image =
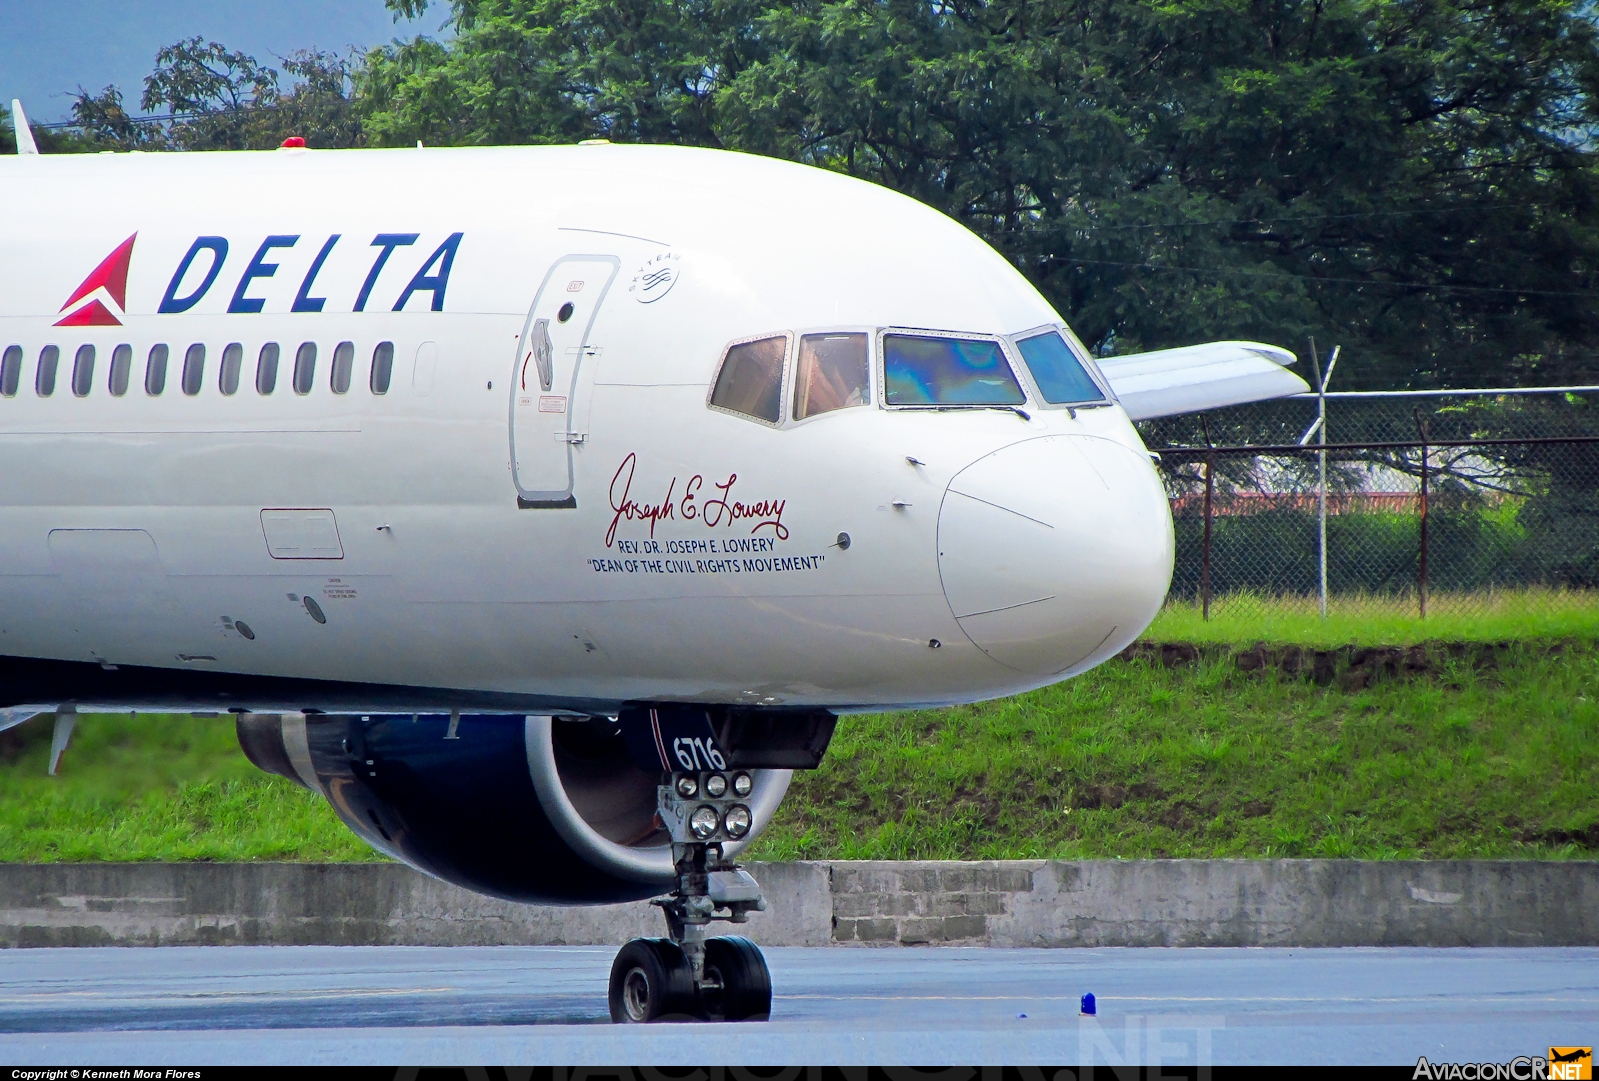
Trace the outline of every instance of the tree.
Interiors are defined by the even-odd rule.
[[[374,142],[537,143],[589,137],[723,146],[782,156],[872,179],[930,203],[972,227],[1018,265],[1101,352],[1123,352],[1215,338],[1248,337],[1297,344],[1308,334],[1346,346],[1340,378],[1371,387],[1592,379],[1598,326],[1599,182],[1594,151],[1599,50],[1589,8],[1569,0],[813,0],[761,5],[734,0],[454,0],[451,42],[422,39],[369,53],[357,77]],[[427,0],[388,0],[396,14],[421,15]]]
[[[109,84],[98,95],[92,95],[80,87],[72,108],[73,119],[84,137],[102,149],[141,150],[164,149],[169,145],[163,126],[138,121],[125,110],[120,89]]]
[[[178,149],[244,149],[250,147],[250,136],[261,111],[278,103],[278,73],[249,56],[197,36],[166,47],[158,53],[156,70],[146,78],[140,107],[147,112],[165,112],[174,117],[168,136]]]
[[[301,51],[281,60],[281,71],[222,45],[196,36],[160,50],[155,71],[146,78],[140,107],[157,119],[129,117],[119,89],[109,85],[97,96],[80,88],[73,110],[74,119],[90,138],[106,148],[198,150],[271,149],[291,135],[303,137],[311,147],[334,148],[363,145],[361,122],[352,102],[349,60],[321,51]]]
[[[401,145],[420,139],[432,143],[478,144],[573,141],[590,138],[718,146],[715,97],[730,74],[743,70],[754,46],[756,6],[737,0],[512,0],[505,2],[456,4],[453,17],[455,39],[447,46],[426,38],[368,53],[359,80],[368,133],[377,142]],[[416,18],[426,9],[425,0],[393,0],[395,14]]]

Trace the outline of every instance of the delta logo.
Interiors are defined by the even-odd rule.
[[[54,326],[71,327],[121,326],[127,317],[126,291],[136,233],[122,242],[74,289],[61,308]],[[208,294],[221,276],[229,255],[229,240],[219,236],[200,236],[193,241],[173,272],[157,309],[159,314],[179,314],[191,310]],[[401,312],[415,295],[426,294],[432,311],[442,311],[455,257],[464,233],[451,233],[414,272],[390,309]],[[301,235],[266,236],[234,284],[226,310],[230,314],[261,314],[266,301],[248,293],[259,280],[275,277],[281,263],[273,261],[275,250],[296,248]],[[421,233],[378,233],[369,244],[376,250],[349,311],[365,312],[383,271],[397,251],[415,245]],[[329,297],[312,295],[319,276],[343,236],[335,233],[322,242],[303,277],[289,310],[296,313],[322,313]]]
[[[125,315],[127,282],[131,257],[137,233],[124,241],[93,270],[71,294],[61,308],[62,317],[53,325],[62,327],[120,326]]]

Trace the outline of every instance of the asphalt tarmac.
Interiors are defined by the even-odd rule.
[[[1599,949],[769,949],[776,998],[770,1023],[612,1026],[605,1005],[610,947],[173,947],[0,950],[0,1063],[60,1067],[258,1064],[553,1064],[741,1062],[751,1064],[1035,1063],[1109,1066],[1129,1064],[1398,1064],[1498,1061],[1544,1053],[1549,1046],[1599,1043]],[[1097,1016],[1080,1016],[1080,995],[1096,994]]]

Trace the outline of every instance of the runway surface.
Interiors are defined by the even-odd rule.
[[[175,947],[0,950],[0,1062],[17,1065],[162,1067],[204,1064],[593,1064],[611,1061],[642,1063],[1030,1063],[1116,1065],[1132,1063],[1386,1063],[1504,1061],[1551,1046],[1599,1043],[1599,949],[774,949],[766,950],[776,991],[772,1022],[723,1025],[612,1026],[605,1007],[610,947]],[[1079,998],[1086,991],[1097,995],[1098,1017],[1079,1017]]]

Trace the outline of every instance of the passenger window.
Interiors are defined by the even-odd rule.
[[[347,341],[340,343],[336,346],[331,368],[330,387],[333,393],[342,395],[348,392],[352,379],[354,348],[353,343]]]
[[[785,335],[735,344],[728,349],[710,399],[712,406],[776,424],[781,416],[782,375],[788,340]]]
[[[115,346],[111,363],[108,382],[108,389],[113,396],[124,396],[128,390],[131,370],[132,348],[127,343]]]
[[[989,405],[1019,405],[1025,402],[1024,394],[997,341],[891,334],[884,337],[885,400],[890,406]]]
[[[243,349],[241,343],[231,343],[225,347],[221,362],[219,374],[219,389],[222,394],[230,396],[236,393],[239,387],[242,364]]]
[[[1050,331],[1017,341],[1017,347],[1032,374],[1044,401],[1054,404],[1094,403],[1104,401],[1104,395],[1058,332]]]
[[[801,338],[796,367],[792,415],[796,421],[834,410],[866,404],[869,389],[867,335],[863,333],[807,335]]]
[[[185,354],[181,383],[182,390],[185,395],[196,396],[202,388],[206,350],[202,343],[194,343],[189,346]]]
[[[71,385],[73,394],[78,397],[86,397],[92,388],[93,373],[96,355],[96,349],[91,343],[80,346],[75,354]]]
[[[24,352],[21,346],[11,345],[6,348],[0,359],[0,395],[7,397],[14,397],[18,390]]]
[[[52,395],[55,389],[60,350],[56,345],[47,345],[41,350],[36,375],[36,392],[38,396],[45,397]]]
[[[155,344],[148,354],[145,378],[145,390],[148,395],[159,395],[164,391],[169,354],[169,347],[165,344]]]
[[[278,343],[268,342],[263,345],[259,354],[255,382],[257,392],[262,395],[270,395],[274,391],[278,372],[280,349]]]
[[[394,343],[385,341],[378,344],[374,350],[370,378],[370,390],[377,395],[386,394],[390,387],[392,375],[394,352]]]
[[[317,354],[317,345],[313,342],[304,342],[299,347],[296,354],[293,376],[293,388],[296,393],[302,395],[308,394],[313,387]]]

